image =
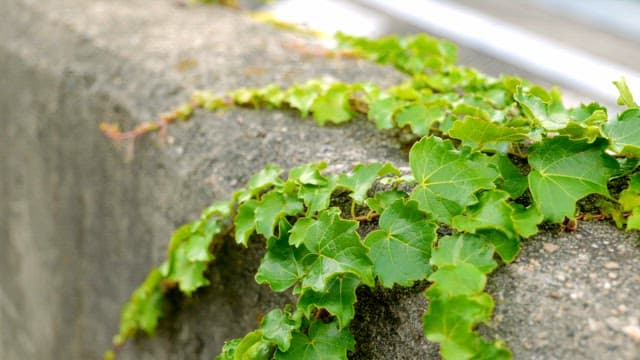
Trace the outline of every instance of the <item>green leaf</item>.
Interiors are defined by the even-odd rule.
[[[529,206],[528,208],[516,203],[510,203],[510,205],[514,210],[512,217],[514,228],[517,233],[524,238],[530,237],[538,233],[538,226],[543,220],[543,216],[535,206]]]
[[[573,140],[586,140],[589,144],[595,141],[602,136],[601,127],[594,125],[591,126],[578,123],[570,122],[565,128],[558,131],[558,135],[566,136]]]
[[[622,78],[618,81],[612,81],[617,88],[619,92],[619,96],[617,100],[617,104],[626,106],[630,108],[638,107],[634,100],[630,90],[624,78]]]
[[[225,342],[222,349],[221,353],[217,356],[216,356],[215,360],[234,360],[236,350],[242,339],[237,338],[239,339],[233,339]]]
[[[189,295],[199,288],[204,286],[209,285],[209,281],[204,274],[208,267],[208,261],[192,260],[189,257],[190,248],[183,243],[183,246],[179,246],[172,254],[170,261],[170,270],[167,278],[176,281],[178,284],[179,288],[184,294]]]
[[[285,312],[279,309],[276,309],[269,312],[263,319],[261,323],[261,331],[262,329],[264,339],[268,340],[276,344],[279,350],[285,352],[289,349],[292,337],[292,332],[300,328],[301,322],[300,316],[292,316],[292,314],[285,310]]]
[[[192,224],[188,223],[183,225],[174,231],[172,234],[167,251],[169,256],[179,245],[190,237],[192,233]]]
[[[307,208],[307,216],[311,216],[318,212],[328,208],[330,204],[331,196],[337,185],[338,180],[337,176],[330,176],[326,178],[326,184],[321,186],[313,185],[301,185],[299,192],[299,197],[303,200],[305,205]]]
[[[258,201],[252,199],[245,202],[239,206],[237,214],[234,220],[235,232],[235,239],[236,243],[246,246],[251,235],[255,230],[255,211],[258,205]]]
[[[317,320],[311,324],[307,335],[300,332],[294,332],[291,346],[287,352],[277,351],[275,355],[275,360],[347,360],[347,351],[353,351],[356,343],[347,328],[340,330],[336,321],[326,324],[321,321]]]
[[[418,183],[410,197],[418,202],[420,209],[433,215],[438,221],[449,222],[452,217],[461,213],[464,207],[477,201],[474,195],[477,190],[494,188],[493,180],[498,176],[497,171],[489,165],[487,157],[481,154],[471,154],[462,152],[454,148],[452,143],[448,140],[444,141],[436,137],[427,137],[416,143],[410,151],[409,160],[413,174]]]
[[[502,232],[497,230],[480,230],[475,233],[483,238],[484,238],[486,242],[493,245],[497,253],[505,263],[510,263],[514,261],[520,250],[520,240],[518,236],[509,236]]]
[[[486,280],[486,276],[476,266],[469,263],[459,263],[454,266],[450,265],[443,266],[429,276],[428,280],[435,283],[426,290],[426,293],[431,299],[444,296],[451,297],[461,295],[474,295],[482,292],[485,286]]]
[[[163,308],[164,300],[161,284],[163,277],[159,270],[154,268],[150,272],[141,286],[135,290],[129,301],[122,309],[120,321],[120,331],[114,342],[117,344],[122,344],[128,338],[134,335],[137,330],[141,330],[149,334],[153,334],[157,326],[159,320],[164,314]]]
[[[374,163],[365,165],[359,164],[354,167],[352,174],[348,175],[340,175],[338,181],[338,185],[353,192],[349,195],[358,203],[363,203],[366,197],[366,193],[371,187],[376,179],[379,177],[391,174],[399,176],[400,174],[399,170],[389,163]]]
[[[627,221],[627,225],[626,229],[629,230],[640,230],[640,207],[637,207],[633,209],[632,214],[628,217]]]
[[[617,120],[612,121],[604,126],[604,131],[606,135],[610,140],[612,144],[612,149],[619,154],[629,156],[640,157],[640,108],[635,108],[626,110],[619,115]]]
[[[575,108],[570,111],[571,118],[573,119],[575,123],[581,124],[592,125],[601,125],[608,120],[607,109],[603,106],[597,103],[593,102],[587,105],[583,104]]]
[[[272,344],[263,338],[263,333],[260,329],[255,331],[251,332],[244,337],[236,347],[233,360],[270,360],[274,351]]]
[[[476,144],[481,148],[484,144],[506,142],[516,142],[527,139],[529,130],[530,129],[509,127],[497,124],[493,122],[476,117],[470,116],[465,116],[463,120],[456,121],[448,133],[451,137]]]
[[[319,81],[310,80],[307,83],[294,85],[286,91],[284,99],[291,107],[299,110],[302,117],[306,117],[311,109],[314,102],[321,92],[323,87]]]
[[[627,219],[627,230],[636,230],[640,229],[640,174],[636,173],[631,176],[628,188],[620,192],[619,202],[623,210],[631,213]]]
[[[437,107],[429,108],[423,104],[417,103],[402,108],[398,113],[396,117],[396,122],[399,127],[409,126],[414,134],[421,136],[427,135],[434,123],[442,121],[446,114],[442,109]]]
[[[285,98],[285,94],[279,86],[275,84],[271,84],[264,87],[256,90],[256,95],[260,100],[260,102],[265,104],[270,107],[275,108],[281,107],[283,102]]]
[[[430,261],[432,265],[441,268],[445,266],[454,266],[465,263],[470,264],[474,266],[483,273],[487,274],[497,267],[497,264],[493,258],[494,252],[494,248],[480,236],[469,234],[458,234],[450,236],[445,236],[438,241],[438,245],[433,251]]]
[[[536,205],[547,221],[561,222],[565,216],[570,218],[574,216],[576,201],[589,194],[596,193],[608,196],[607,183],[609,179],[617,170],[618,164],[614,159],[604,153],[605,142],[599,141],[592,143],[572,141],[564,137],[554,137],[533,145],[530,150],[529,161],[532,169],[528,176],[530,189]]]
[[[323,186],[327,185],[328,181],[326,177],[321,174],[321,171],[325,169],[327,166],[326,162],[322,161],[324,162],[304,164],[297,167],[291,169],[289,173],[288,179],[296,182],[300,184],[309,185]]]
[[[316,98],[311,108],[314,117],[319,125],[323,125],[328,122],[339,124],[350,120],[353,116],[349,102],[350,96],[352,91],[348,85],[340,83],[336,83],[331,85],[327,91]]]
[[[303,212],[304,209],[303,202],[298,199],[295,195],[289,194],[284,194],[280,192],[273,191],[264,195],[262,199],[257,205],[255,209],[255,220],[256,232],[268,238],[272,236],[274,228],[280,219],[281,218],[287,215],[296,215]]]
[[[365,243],[370,249],[370,256],[374,264],[374,272],[384,286],[390,288],[396,283],[403,286],[410,286],[413,281],[424,279],[431,273],[431,266],[429,265],[432,243],[436,237],[436,226],[426,218],[426,214],[419,210],[417,202],[400,199],[395,202],[383,212],[379,220],[380,229],[372,232],[365,238]]]
[[[377,192],[373,198],[367,198],[365,201],[369,208],[374,211],[380,214],[388,207],[392,205],[396,200],[405,198],[409,195],[403,191],[393,190],[382,192]]]
[[[354,305],[356,301],[356,289],[360,283],[359,279],[353,275],[349,274],[335,276],[329,281],[326,292],[318,292],[311,289],[304,289],[298,301],[298,307],[304,311],[307,318],[311,318],[313,309],[323,308],[336,317],[340,329],[347,327],[355,315]]]
[[[469,359],[476,353],[470,348],[476,343],[478,335],[471,330],[479,323],[488,321],[494,306],[492,298],[486,292],[473,296],[459,296],[440,298],[430,298],[429,308],[423,319],[423,330],[428,340],[441,343],[441,352],[444,358],[451,359]]]
[[[307,236],[307,233],[310,227],[316,223],[315,219],[309,218],[299,218],[295,223],[293,227],[290,232],[289,244],[297,247],[304,243]],[[328,209],[327,211],[332,211],[332,209]]]
[[[263,190],[267,188],[281,183],[282,181],[279,176],[282,172],[281,168],[277,166],[269,164],[263,169],[253,176],[251,178],[248,182],[248,187],[252,192],[252,194],[256,194]]]
[[[296,247],[289,245],[289,231],[292,227],[282,218],[280,225],[279,237],[272,237],[268,239],[266,254],[262,260],[255,277],[256,282],[260,284],[267,283],[273,291],[281,292],[291,287],[303,277],[306,272],[302,263],[302,259],[309,254],[308,250],[303,246]]]
[[[520,105],[523,111],[527,117],[535,122],[540,126],[547,130],[557,130],[565,128],[569,120],[569,114],[562,104],[557,93],[547,94],[543,94],[530,90],[525,90],[520,86],[515,93],[514,98]],[[547,97],[544,99],[540,96]]]
[[[234,193],[233,198],[238,204],[245,202],[269,188],[275,186],[280,186],[284,183],[279,177],[282,172],[282,169],[274,165],[270,164],[253,176],[248,180],[247,188],[238,190]]]
[[[209,250],[209,247],[212,241],[212,237],[206,237],[199,234],[195,234],[190,237],[185,243],[185,252],[186,258],[190,261],[202,261],[207,262],[213,260],[213,256]]]
[[[491,161],[498,170],[501,177],[495,181],[498,188],[507,192],[513,199],[520,197],[528,188],[528,184],[526,176],[522,175],[518,167],[515,166],[511,161],[507,155],[497,154],[491,157]]]
[[[372,263],[367,254],[368,250],[362,243],[356,231],[358,222],[342,220],[337,212],[326,210],[319,214],[318,219],[308,226],[303,243],[312,255],[308,255],[309,262],[306,275],[303,280],[303,287],[309,287],[318,292],[326,291],[328,280],[334,276],[341,274],[351,273],[361,278],[365,285],[373,285]]]
[[[478,203],[468,207],[464,215],[458,215],[452,219],[452,226],[461,231],[473,233],[481,229],[494,229],[502,232],[510,237],[516,236],[512,218],[512,214],[513,210],[507,202],[509,198],[509,194],[500,190],[489,190],[480,194]]]
[[[386,98],[378,99],[371,104],[368,113],[368,118],[373,121],[378,129],[390,129],[395,127],[394,116],[406,103],[405,101],[399,100],[393,97],[388,97]]]
[[[630,211],[635,208],[640,207],[640,173],[636,173],[630,178],[628,187],[620,193],[619,199],[619,203],[621,204],[624,211]]]

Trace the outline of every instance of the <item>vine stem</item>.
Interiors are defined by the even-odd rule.
[[[354,220],[360,222],[365,221],[369,221],[377,218],[381,215],[380,214],[373,212],[368,213],[370,214],[359,216],[352,216],[351,220]]]

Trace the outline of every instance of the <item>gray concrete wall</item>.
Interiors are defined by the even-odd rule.
[[[101,121],[118,121],[127,129],[187,99],[193,89],[206,88],[218,91],[277,82],[283,86],[320,75],[355,81],[374,80],[384,85],[401,79],[394,71],[355,61],[311,58],[293,52],[287,46],[298,39],[247,19],[237,12],[218,7],[185,7],[174,1],[130,0],[93,1],[71,0],[0,0],[0,122],[0,359],[98,359],[117,330],[119,310],[151,266],[161,264],[171,230],[195,217],[213,199],[224,199],[266,163],[277,163],[285,168],[310,161],[328,160],[334,170],[349,169],[353,163],[383,160],[406,166],[405,156],[393,133],[379,133],[363,120],[339,127],[320,127],[291,113],[234,109],[213,114],[200,113],[190,122],[171,126],[172,145],[164,144],[152,135],[136,143],[135,159],[130,163],[97,129]],[[621,359],[632,359],[640,345],[621,329],[640,319],[640,306],[635,299],[640,290],[640,251],[633,235],[621,234],[608,225],[586,224],[578,233],[559,236],[545,234],[529,244],[534,260],[546,264],[561,264],[575,253],[537,251],[540,241],[568,245],[577,240],[606,249],[603,240],[621,244],[619,252],[605,252],[566,274],[593,272],[608,277],[601,264],[615,260],[630,273],[619,271],[615,298],[602,293],[586,304],[566,302],[578,309],[564,320],[566,331],[525,345],[520,340],[551,326],[544,321],[531,325],[527,308],[508,317],[515,320],[483,330],[488,334],[498,334],[514,342],[522,359],[537,353],[588,351],[589,339],[604,338],[616,348],[610,353]],[[262,248],[258,242],[246,251],[227,244],[211,274],[213,286],[178,305],[181,311],[163,323],[157,337],[130,343],[122,354],[124,359],[210,359],[227,339],[241,335],[256,326],[256,316],[282,304],[286,297],[274,296],[251,280]],[[354,330],[361,344],[354,358],[367,359],[425,358],[436,349],[422,339],[420,317],[425,305],[420,293],[424,286],[407,290],[375,291],[362,290]],[[503,269],[493,280],[495,294],[509,304],[505,312],[522,303],[554,313],[558,304],[548,300],[548,279],[522,266]],[[603,325],[580,336],[587,344],[561,338],[583,327],[581,313],[594,309],[594,323]],[[625,304],[626,312],[612,314],[607,310]],[[187,69],[179,65],[186,59],[197,66]],[[535,284],[528,288],[516,287],[518,283]],[[548,277],[558,269],[551,266]]]

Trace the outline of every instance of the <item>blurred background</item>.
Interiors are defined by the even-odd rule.
[[[427,0],[282,0],[254,6],[254,10],[264,10],[281,20],[304,25],[329,35],[340,30],[352,35],[375,37],[390,34],[403,34],[423,32],[452,40],[459,45],[459,62],[479,69],[491,75],[508,74],[521,76],[545,86],[559,85],[567,105],[576,105],[581,102],[597,101],[614,109],[618,92],[611,82],[624,76],[637,98],[640,94],[640,0]]]

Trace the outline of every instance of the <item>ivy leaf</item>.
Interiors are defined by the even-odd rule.
[[[329,281],[325,292],[318,292],[311,289],[304,289],[298,301],[298,307],[303,309],[307,318],[311,318],[311,312],[317,308],[323,308],[336,317],[338,321],[339,328],[342,329],[348,326],[355,314],[354,305],[356,301],[356,289],[360,282],[358,278],[350,274],[345,274],[334,277]]]
[[[497,267],[497,264],[493,258],[494,250],[482,237],[470,234],[457,234],[450,236],[445,236],[438,241],[438,245],[433,251],[430,261],[432,265],[441,268],[448,265],[455,266],[463,263],[467,263],[474,266],[483,273],[487,274]]]
[[[310,216],[329,207],[331,196],[337,185],[338,180],[337,176],[330,176],[326,178],[326,184],[320,186],[316,185],[301,185],[299,192],[299,197],[303,200],[305,205],[307,208],[307,216]]]
[[[627,109],[619,115],[617,120],[612,121],[604,126],[604,131],[607,137],[611,140],[613,150],[622,155],[631,155],[636,157],[640,157],[640,108]]]
[[[347,84],[337,83],[332,85],[325,93],[318,96],[311,107],[314,117],[319,125],[323,125],[328,122],[339,124],[347,121],[351,119],[353,115],[350,107],[349,100],[351,93],[351,89]]]
[[[261,331],[262,329],[264,339],[268,340],[276,344],[279,350],[285,352],[289,349],[292,337],[292,332],[299,328],[301,324],[301,316],[292,316],[285,308],[285,312],[279,309],[276,309],[269,312],[263,319],[261,323]]]
[[[405,107],[397,113],[396,122],[399,127],[410,126],[414,134],[421,136],[427,135],[434,123],[442,121],[446,114],[442,109],[437,107],[429,108],[423,104],[417,103]]]
[[[520,86],[514,95],[514,99],[518,102],[526,116],[547,130],[558,130],[564,128],[569,121],[569,115],[558,98],[560,94],[554,95],[543,94],[543,97],[549,97],[546,99],[541,98],[539,92],[535,93],[530,90],[525,90]]]
[[[251,193],[251,195],[256,195],[268,188],[272,186],[282,184],[282,180],[280,178],[280,174],[282,173],[282,169],[277,166],[269,164],[263,169],[249,179],[247,186]]]
[[[399,170],[389,163],[374,163],[365,165],[359,164],[354,167],[352,174],[348,175],[340,175],[338,181],[338,185],[353,192],[349,195],[358,203],[363,203],[366,197],[366,194],[373,184],[375,180],[379,177],[391,174],[399,176],[400,174]]]
[[[236,350],[242,339],[238,338],[237,339],[233,339],[225,342],[222,349],[221,353],[217,356],[216,356],[215,360],[234,360]]]
[[[279,350],[275,353],[275,360],[347,360],[347,351],[353,351],[355,347],[355,342],[351,334],[347,328],[340,330],[336,321],[326,324],[321,321],[317,320],[311,323],[307,335],[300,332],[294,332],[290,348],[286,353]]]
[[[500,231],[509,236],[516,236],[512,218],[512,209],[507,202],[509,198],[509,194],[500,190],[490,190],[481,193],[478,200],[478,203],[468,207],[464,215],[458,215],[452,219],[452,226],[462,231],[473,233],[480,229],[494,229]]]
[[[517,236],[508,236],[503,232],[496,230],[480,230],[475,233],[483,238],[484,238],[486,242],[493,245],[497,254],[498,254],[505,263],[510,263],[515,260],[516,257],[520,250],[520,238]]]
[[[261,103],[264,103],[268,106],[272,108],[277,108],[281,107],[283,102],[285,98],[285,94],[279,86],[275,84],[271,84],[264,87],[256,90],[256,95],[260,100]]]
[[[190,261],[202,261],[207,262],[213,260],[213,256],[209,250],[209,245],[210,247],[213,237],[206,237],[200,234],[193,234],[185,243],[185,252],[186,258]]]
[[[530,237],[538,233],[538,225],[543,221],[543,217],[539,210],[533,205],[526,208],[518,203],[510,203],[510,205],[514,210],[512,217],[514,228],[517,233],[524,238]]]
[[[322,85],[320,82],[311,80],[303,84],[297,84],[288,89],[285,94],[285,100],[291,107],[299,110],[302,117],[306,117],[309,113],[314,102],[322,91]]]
[[[619,96],[617,100],[617,104],[626,106],[630,108],[638,107],[634,100],[630,90],[624,78],[622,78],[618,81],[613,81],[614,84],[617,88],[619,92]]]
[[[168,279],[176,281],[178,284],[179,288],[184,294],[189,295],[199,288],[210,284],[209,280],[203,275],[207,269],[208,261],[191,260],[188,255],[189,253],[189,247],[184,244],[178,247],[173,253],[170,259],[170,270],[167,276]]]
[[[434,283],[426,290],[427,296],[432,299],[443,296],[450,297],[461,295],[474,295],[482,292],[486,283],[486,276],[475,266],[469,263],[461,263],[454,266],[450,265],[443,266],[429,276],[428,280]]]
[[[270,360],[274,351],[272,344],[263,338],[263,330],[256,330],[246,335],[240,342],[235,349],[234,356],[234,360],[246,359],[259,360]]]
[[[543,219],[541,214],[535,206],[531,206],[527,208],[519,204],[508,202],[509,196],[506,192],[499,190],[489,190],[480,194],[478,203],[470,206],[465,210],[465,214],[457,216],[452,219],[452,226],[460,230],[471,233],[475,233],[480,230],[494,230],[502,232],[507,238],[512,239],[517,243],[517,236],[529,237],[537,233],[537,226]]]
[[[350,273],[360,277],[365,284],[373,285],[372,263],[367,254],[367,249],[361,242],[356,230],[358,226],[358,222],[342,220],[336,211],[325,210],[319,214],[318,220],[313,220],[313,224],[308,226],[303,243],[312,255],[308,255],[310,259],[306,274],[303,280],[303,287],[309,287],[318,292],[326,291],[328,280],[336,275]]]
[[[589,143],[592,143],[599,138],[602,137],[601,127],[596,125],[586,125],[573,122],[569,122],[565,128],[558,131],[558,135],[566,136],[573,140],[585,140]]]
[[[310,252],[303,246],[296,247],[289,245],[289,232],[292,226],[283,218],[280,222],[279,237],[272,237],[268,239],[266,254],[262,260],[255,277],[256,282],[260,284],[267,283],[273,291],[281,292],[289,288],[298,282],[304,276],[305,270],[301,260]]]
[[[635,207],[637,208],[634,208],[631,214],[627,219],[627,225],[626,229],[629,230],[640,230],[640,207]]]
[[[465,116],[463,120],[456,121],[448,132],[449,136],[466,142],[470,142],[479,145],[480,149],[485,144],[489,143],[512,142],[516,142],[527,139],[528,129],[503,126],[487,120],[472,116]]]
[[[245,202],[241,205],[238,208],[237,214],[234,220],[235,232],[235,239],[236,243],[246,246],[251,235],[255,230],[255,211],[258,205],[258,201],[252,199]]]
[[[628,188],[620,192],[619,201],[623,210],[631,213],[627,219],[627,230],[640,229],[640,174],[636,173],[631,176]]]
[[[152,269],[141,286],[135,290],[129,301],[123,308],[121,313],[119,333],[113,341],[117,344],[122,344],[128,338],[134,335],[138,328],[148,334],[153,334],[157,326],[159,320],[164,314],[163,308],[164,298],[161,286],[161,282],[163,278],[161,272],[157,269]]]
[[[601,125],[608,120],[607,109],[603,106],[597,103],[593,102],[587,105],[583,104],[575,108],[570,111],[571,118],[573,119],[575,123],[581,124],[594,125]]]
[[[574,217],[576,201],[589,194],[596,193],[608,196],[607,183],[610,177],[617,171],[618,163],[611,157],[603,153],[607,142],[599,141],[592,143],[572,141],[564,137],[554,137],[533,145],[530,150],[529,161],[532,169],[528,176],[530,189],[536,205],[547,221],[560,222],[566,217]]]
[[[395,202],[383,212],[379,220],[380,229],[372,232],[365,238],[365,243],[370,249],[370,256],[374,264],[374,273],[385,287],[390,288],[396,283],[403,286],[410,286],[412,282],[426,278],[432,270],[429,264],[432,243],[436,237],[436,226],[426,218],[426,214],[419,210],[417,202],[400,199]]]
[[[169,256],[179,245],[185,241],[191,236],[192,232],[192,225],[189,223],[183,225],[174,231],[172,234],[167,251]]]
[[[388,207],[392,205],[396,200],[405,198],[409,195],[402,191],[393,190],[382,192],[378,192],[371,198],[367,198],[365,201],[369,208],[374,211],[380,214]]]
[[[473,296],[459,296],[430,299],[428,311],[423,318],[423,330],[428,340],[440,343],[443,357],[449,359],[469,359],[474,355],[474,351],[468,348],[476,343],[478,336],[472,329],[479,323],[488,321],[494,306],[492,298],[486,292]]]
[[[640,207],[640,174],[636,173],[631,176],[628,187],[620,193],[619,199],[619,203],[621,204],[624,211],[630,211],[637,207]]]
[[[288,179],[304,185],[311,185],[322,186],[327,185],[328,181],[321,173],[327,166],[326,162],[322,161],[324,162],[306,164],[293,168],[289,172]]]
[[[313,218],[299,218],[295,223],[293,227],[290,232],[289,244],[297,247],[304,243],[307,236],[307,233],[310,227],[314,225],[316,222]],[[332,209],[328,209],[327,211],[332,211]]]
[[[411,194],[410,198],[417,201],[421,210],[432,214],[438,221],[449,222],[452,217],[461,213],[464,207],[476,202],[474,194],[477,190],[494,188],[493,180],[498,176],[497,171],[489,165],[486,156],[479,154],[474,155],[462,152],[454,148],[450,141],[444,141],[437,137],[428,137],[423,139],[415,144],[410,151],[409,160],[412,171],[418,184]]]
[[[267,238],[273,236],[273,229],[281,218],[286,215],[296,215],[303,212],[304,208],[303,203],[294,194],[285,194],[276,191],[272,191],[263,196],[261,201],[257,205],[255,209],[255,222],[256,232],[263,235]]]
[[[405,101],[399,100],[393,97],[388,97],[386,98],[378,99],[371,104],[368,112],[368,118],[376,124],[377,129],[390,129],[395,127],[394,116],[406,103]]]
[[[491,157],[491,160],[494,166],[498,169],[500,176],[495,182],[498,188],[507,192],[513,199],[520,197],[528,188],[528,184],[526,176],[522,175],[518,167],[515,166],[511,161],[508,156],[501,154],[497,154]]]

